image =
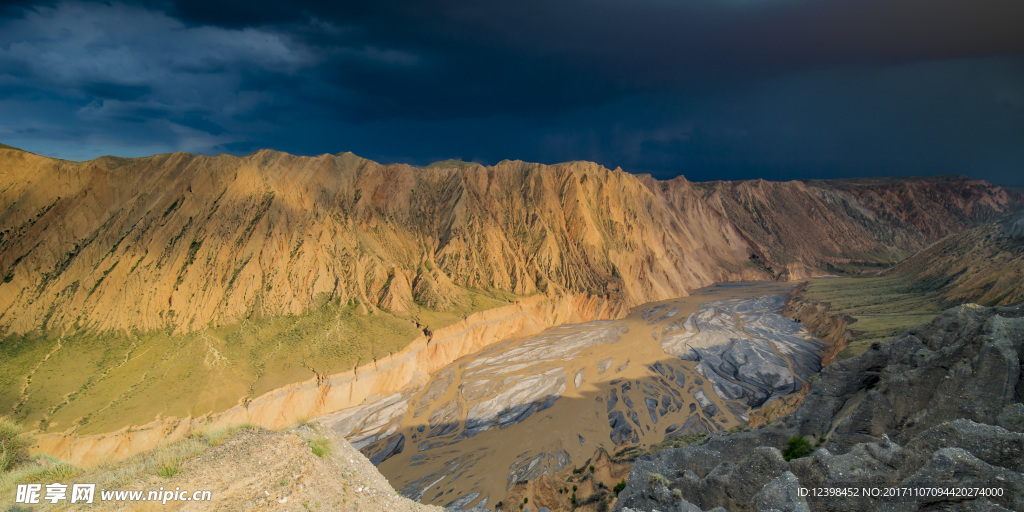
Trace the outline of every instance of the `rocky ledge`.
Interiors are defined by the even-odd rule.
[[[696,511],[720,508],[731,510],[815,510],[838,511],[873,510],[1024,510],[1024,385],[1021,362],[1024,357],[1024,306],[989,308],[966,304],[945,311],[940,317],[888,341],[876,344],[862,355],[824,368],[797,411],[764,428],[740,432],[711,434],[686,447],[666,450],[637,459],[614,510]],[[815,490],[843,496],[814,497]],[[900,497],[883,497],[895,491]]]

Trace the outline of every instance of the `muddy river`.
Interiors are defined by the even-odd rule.
[[[533,479],[584,463],[599,446],[613,452],[627,445],[646,447],[673,436],[728,429],[747,420],[747,413],[773,398],[798,391],[809,376],[820,370],[821,342],[781,314],[788,283],[762,282],[720,284],[695,291],[691,296],[636,306],[625,319],[558,326],[528,337],[507,340],[460,359],[432,375],[427,384],[319,419],[345,436],[370,459],[402,494],[426,503],[463,508],[496,504],[514,482]]]

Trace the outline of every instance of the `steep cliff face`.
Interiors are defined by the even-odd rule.
[[[849,327],[856,320],[848,315],[830,313],[830,304],[802,298],[801,294],[806,287],[807,283],[802,283],[787,293],[786,305],[781,314],[801,323],[806,329],[816,337],[826,342],[826,350],[822,355],[822,365],[826,366],[832,363],[838,354],[843,351],[854,336]]]
[[[103,158],[80,163],[50,159],[13,149],[0,148],[0,276],[0,332],[8,334],[43,329],[147,330],[169,328],[182,332],[235,322],[245,317],[303,313],[325,298],[357,303],[362,311],[383,308],[400,313],[415,303],[444,311],[467,301],[466,288],[498,289],[522,296],[533,292],[617,294],[630,305],[675,296],[715,281],[772,276],[797,277],[829,271],[849,263],[888,263],[977,221],[1021,206],[1020,196],[986,183],[956,179],[808,184],[753,181],[693,185],[681,177],[664,183],[581,161],[549,166],[508,160],[491,167],[470,164],[430,166],[383,165],[349,154],[300,157],[264,150],[242,158],[225,155],[212,157],[175,153],[135,159]]]
[[[80,326],[100,330],[172,328],[181,332],[233,322],[251,315],[301,314],[323,297],[359,304],[364,310],[382,307],[401,312],[414,302],[443,311],[466,299],[465,288],[499,289],[520,295],[535,293],[615,293],[630,303],[685,294],[687,290],[719,280],[762,276],[756,269],[743,266],[750,250],[731,223],[704,208],[672,209],[664,195],[647,187],[632,175],[580,161],[552,166],[505,161],[489,169],[478,165],[419,169],[403,165],[383,166],[350,154],[297,157],[265,150],[243,158],[226,156],[208,157],[177,153],[130,160],[107,158],[81,163],[52,160],[16,150],[1,149],[0,164],[5,169],[0,212],[0,326],[7,333]]]

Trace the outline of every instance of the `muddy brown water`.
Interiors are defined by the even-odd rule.
[[[494,506],[513,483],[581,466],[600,446],[612,453],[626,446],[648,447],[672,436],[727,429],[747,421],[746,413],[772,398],[799,390],[806,378],[820,369],[821,342],[780,314],[787,282],[724,283],[697,290],[691,296],[638,305],[624,319],[558,326],[531,336],[507,340],[459,359],[429,377],[427,384],[320,418],[366,454],[399,492],[421,502],[453,507]]]

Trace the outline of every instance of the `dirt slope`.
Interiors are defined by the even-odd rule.
[[[194,449],[176,457],[169,457],[170,448],[147,453],[126,461],[89,470],[63,482],[70,486],[74,483],[97,483],[94,502],[88,509],[97,511],[118,510],[245,511],[256,510],[291,511],[391,511],[396,512],[443,511],[438,507],[420,504],[399,496],[372,464],[346,441],[325,429],[310,425],[282,432],[244,428],[238,430],[213,446]],[[203,501],[169,501],[165,504],[147,501],[101,500],[101,491],[142,491],[145,497],[150,490],[168,490],[181,489],[190,498],[195,491],[210,491],[211,500]],[[75,510],[67,500],[57,510]],[[48,502],[37,507],[55,509]]]

